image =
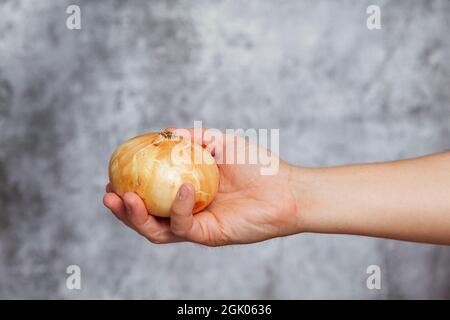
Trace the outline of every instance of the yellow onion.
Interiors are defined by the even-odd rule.
[[[178,190],[183,183],[191,183],[195,189],[195,205],[192,213],[197,213],[209,205],[218,191],[219,183],[219,173],[217,165],[210,153],[199,145],[187,139],[173,136],[171,132],[165,131],[163,132],[152,132],[135,137],[121,144],[112,155],[109,164],[109,177],[113,191],[122,197],[126,192],[134,192],[142,198],[149,213],[156,216],[165,217],[170,217],[170,210]]]

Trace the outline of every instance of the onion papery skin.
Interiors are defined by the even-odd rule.
[[[201,146],[186,139],[172,136],[170,132],[151,132],[130,139],[119,146],[112,155],[109,164],[109,177],[113,192],[122,197],[127,192],[135,192],[144,202],[147,210],[150,214],[161,217],[170,217],[171,207],[180,186],[184,183],[191,183],[195,189],[195,202],[193,213],[200,212],[209,205],[217,193],[219,186],[219,171],[216,163],[210,153]],[[171,154],[175,147],[188,151],[191,161],[173,161]],[[202,161],[198,163],[193,162],[195,152],[202,157]]]

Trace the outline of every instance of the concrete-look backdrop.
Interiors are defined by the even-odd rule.
[[[210,248],[192,244],[154,245],[123,226],[101,205],[110,154],[120,142],[141,132],[173,126],[190,128],[195,120],[202,120],[204,126],[220,128],[280,128],[280,155],[286,161],[309,166],[323,166],[400,159],[450,149],[450,1],[384,1],[336,0],[284,1],[257,0],[243,1],[38,1],[0,0],[0,298],[192,298],[450,298],[450,248],[354,236],[307,234],[272,240],[253,245]],[[73,264],[81,266],[82,290],[67,290],[66,285],[66,267]],[[379,264],[382,274],[382,290],[367,290],[366,267]],[[68,30],[66,7],[75,3],[81,7],[81,30]],[[366,8],[372,4],[380,5],[382,30],[368,30]]]

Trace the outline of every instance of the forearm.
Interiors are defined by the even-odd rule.
[[[308,232],[354,234],[422,242],[450,244],[450,152],[408,160],[375,164],[355,165],[321,169],[311,169],[297,168],[293,170],[292,179],[298,202],[297,208],[303,231]]]

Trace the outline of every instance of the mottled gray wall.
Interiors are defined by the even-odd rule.
[[[286,1],[35,1],[0,1],[0,298],[446,298],[450,298],[450,248],[350,236],[300,235],[252,245],[212,249],[190,244],[155,246],[121,225],[101,204],[109,155],[119,142],[140,132],[172,126],[192,126],[194,120],[202,120],[205,126],[223,128],[281,128],[281,156],[290,162],[316,166],[396,159],[450,149],[450,1],[359,1]],[[82,12],[82,31],[70,31],[65,27],[66,8],[69,3],[80,4]],[[379,264],[383,270],[382,291],[370,291],[365,287],[366,266]],[[72,263],[82,267],[82,291],[70,291],[65,288],[65,269]],[[382,12],[382,31],[369,31],[366,27],[366,7],[371,4],[380,4]]]

